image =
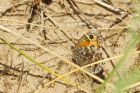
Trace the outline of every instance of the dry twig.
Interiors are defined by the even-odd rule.
[[[121,14],[125,13],[125,11],[121,9],[108,4],[99,0],[91,0],[94,2],[103,7],[104,7],[113,12],[121,15]]]

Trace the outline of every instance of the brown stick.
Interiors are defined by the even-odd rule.
[[[130,13],[126,12],[125,13],[120,16],[122,17],[117,17],[115,21],[108,27],[110,28],[114,26],[114,25],[119,23],[123,21],[124,18],[128,16],[128,14]]]
[[[113,12],[118,14],[122,14],[126,12],[125,11],[121,9],[108,4],[99,0],[91,0],[94,2],[103,7],[104,7],[109,10]]]

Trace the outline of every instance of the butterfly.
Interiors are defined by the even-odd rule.
[[[81,47],[93,46],[98,48],[99,47],[98,43],[97,36],[93,35],[84,35],[80,40],[78,45],[77,43],[78,46],[76,47],[83,48]]]
[[[75,48],[74,46],[72,53],[73,51],[73,61],[80,66],[83,66],[97,61],[101,59],[102,57],[100,49],[100,46],[98,40],[99,42],[99,38],[97,34],[98,33],[90,32],[85,34],[79,39],[79,40],[76,44]],[[100,64],[98,64],[96,65],[91,68],[93,73],[95,74],[98,73],[102,70],[102,65]]]
[[[76,45],[74,49],[72,50],[74,50],[78,48],[84,48],[92,46],[93,47],[98,49],[99,47],[99,45],[98,40],[99,42],[97,34],[94,32],[90,32],[86,34],[84,34],[79,40],[77,44],[76,42]]]

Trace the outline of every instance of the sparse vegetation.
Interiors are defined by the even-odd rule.
[[[140,57],[140,26],[139,28],[140,22],[140,0],[123,0],[125,1],[117,0],[52,0],[2,0],[0,2],[0,70],[0,93],[140,93],[140,63],[139,65]]]

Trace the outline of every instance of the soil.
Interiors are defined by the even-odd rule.
[[[103,59],[108,58],[107,55],[110,57],[121,54],[127,44],[130,40],[132,36],[128,34],[127,30],[125,28],[128,24],[129,19],[129,15],[122,19],[124,20],[117,23],[110,27],[116,20],[116,18],[120,17],[121,15],[115,13],[93,2],[95,0],[73,0],[80,9],[75,8],[77,7],[72,7],[69,0],[42,0],[43,4],[38,0],[33,1],[23,0],[0,0],[0,12],[1,16],[0,21],[0,25],[8,28],[14,32],[16,32],[29,39],[45,47],[67,59],[72,61],[72,47],[75,47],[77,42],[81,39],[81,37],[90,31],[94,28],[98,30],[96,31],[101,34],[103,39],[100,41],[100,45],[105,47],[106,54],[103,50],[102,53]],[[56,76],[52,75],[36,65],[1,41],[0,42],[0,93],[94,93],[96,89],[100,86],[100,83],[96,81],[92,78],[84,73],[80,71],[75,72],[65,77],[65,80],[72,82],[74,84],[68,84],[61,79],[50,85],[46,87],[45,86],[47,83],[56,78]],[[35,45],[18,36],[12,34],[1,30],[0,33],[0,38],[2,38],[11,44],[15,46],[20,49],[26,53],[36,61],[45,66],[49,68],[55,72],[61,75],[70,71],[75,68],[71,65],[66,63],[61,59],[41,49]],[[133,6],[133,3],[131,3],[131,0],[112,0],[112,5],[123,10],[127,10]],[[105,62],[103,69],[104,71],[104,77],[107,77],[109,72],[113,69],[111,62]],[[121,75],[125,69],[129,69],[133,63],[128,63],[125,68],[118,70]],[[118,78],[117,73],[112,81]],[[112,60],[115,65],[118,60]],[[91,23],[87,25],[88,21]],[[133,57],[132,61],[136,59]],[[107,0],[100,0],[103,1],[109,1]]]

